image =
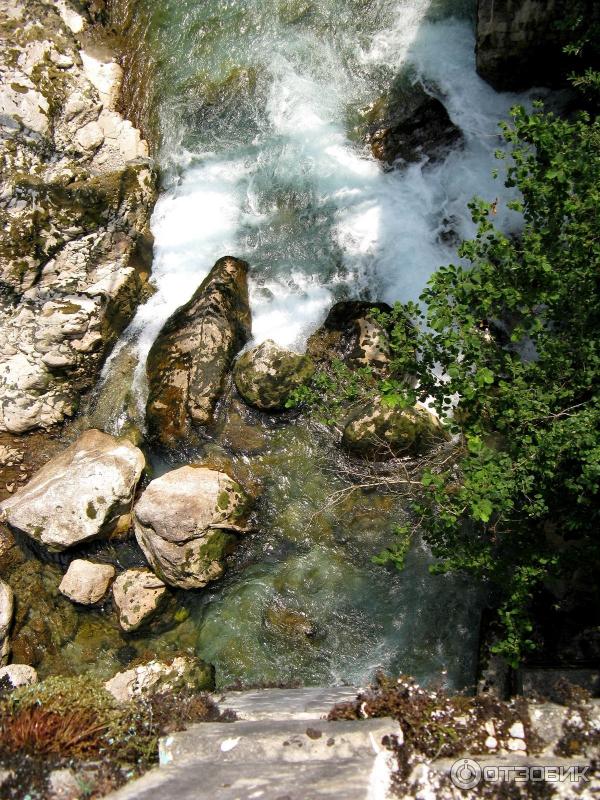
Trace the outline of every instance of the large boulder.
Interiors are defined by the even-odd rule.
[[[11,587],[5,582],[0,579],[0,665],[6,664],[10,651],[9,635],[14,615],[14,596]]]
[[[279,347],[273,340],[267,340],[244,354],[237,361],[234,371],[234,381],[241,396],[249,404],[264,411],[275,411],[284,409],[287,401],[294,390],[307,383],[315,370],[311,358]]]
[[[96,430],[88,430],[61,454],[52,459],[20,490],[0,504],[0,511],[10,527],[25,534],[51,551],[61,551],[78,544],[110,535],[119,525],[121,518],[130,512],[135,490],[145,465],[144,454],[126,439],[118,439]]]
[[[0,108],[3,120],[0,130],[0,224],[4,234],[0,243],[0,429],[16,433],[57,423],[75,412],[82,391],[92,386],[105,357],[145,295],[150,269],[152,247],[149,220],[155,197],[155,173],[148,156],[148,148],[137,130],[116,111],[122,74],[121,66],[99,49],[88,50],[90,41],[84,31],[90,21],[64,3],[36,3],[12,0],[9,14],[0,14]]]
[[[232,534],[245,532],[249,500],[239,485],[225,473],[204,467],[186,466],[170,472],[152,481],[143,493],[134,510],[134,524],[137,541],[156,574],[169,585],[185,589],[201,588],[222,575],[224,558],[233,547],[237,538]]]
[[[479,0],[477,12],[476,53],[477,73],[498,91],[519,91],[534,86],[552,86],[563,80],[569,70],[563,47],[567,43],[569,31],[556,24],[564,17],[565,10],[563,0]],[[594,3],[590,1],[587,18],[594,9]]]
[[[184,656],[178,656],[168,663],[154,660],[147,663],[119,673],[104,684],[105,689],[113,696],[118,703],[125,703],[157,693],[162,694],[169,692],[176,692],[185,689],[198,691],[212,689],[214,684],[213,672],[211,667],[198,659]]]
[[[249,338],[251,326],[247,279],[248,263],[229,256],[218,260],[189,302],[176,311],[165,324],[150,351],[147,363],[149,394],[146,413],[149,434],[165,447],[171,447],[189,436],[193,425],[208,425],[212,420],[215,406],[223,391],[226,378],[236,355]]]
[[[388,333],[376,319],[373,310],[389,312],[393,309],[385,303],[362,301],[340,301],[332,306],[322,326],[307,341],[307,353],[319,367],[325,367],[334,359],[344,360],[350,367],[368,367],[378,374],[385,372],[390,359],[390,350]]]
[[[59,586],[59,591],[73,602],[84,605],[92,605],[101,601],[106,595],[116,572],[115,567],[109,564],[94,563],[83,559],[75,559],[70,564]]]
[[[443,103],[429,92],[421,83],[410,83],[405,75],[400,75],[387,94],[381,97],[364,112],[364,117],[367,128],[366,139],[374,156],[389,167],[397,163],[406,163],[439,159],[450,149],[460,143],[462,136],[460,131],[451,120]]]
[[[389,408],[378,398],[353,411],[345,421],[342,440],[343,445],[349,450],[365,457],[388,457],[400,455],[420,455],[436,444],[448,438],[438,418],[420,403],[410,408]]]
[[[141,568],[127,570],[119,575],[113,585],[113,598],[121,628],[127,632],[135,631],[154,617],[157,612],[167,598],[167,590],[165,584],[154,573],[147,569]]]

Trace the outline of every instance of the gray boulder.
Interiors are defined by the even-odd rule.
[[[24,664],[12,664],[0,668],[0,681],[7,678],[12,688],[17,688],[34,684],[38,682],[38,678],[37,671],[31,666]]]
[[[129,513],[137,485],[145,465],[144,454],[126,439],[118,439],[96,430],[88,430],[61,454],[51,460],[19,491],[0,505],[2,516],[12,528],[23,533],[52,551],[61,551],[78,544],[107,536],[118,526],[122,516]]]
[[[226,379],[235,356],[250,337],[251,320],[248,296],[247,275],[248,263],[232,257],[225,257],[218,260],[189,302],[176,311],[165,324],[150,351],[147,363],[149,394],[146,412],[149,435],[165,447],[171,447],[189,437],[193,425],[203,426],[211,423],[215,406],[224,389]]]
[[[279,347],[273,340],[268,340],[243,354],[238,360],[234,370],[234,381],[241,396],[249,404],[264,411],[275,411],[284,409],[287,401],[294,390],[307,383],[315,370],[311,358]]]
[[[224,556],[234,548],[236,537],[232,534],[245,532],[249,501],[240,486],[225,473],[204,467],[185,466],[152,481],[143,493],[134,510],[134,527],[137,540],[155,573],[169,585],[185,589],[201,588],[222,575]]]

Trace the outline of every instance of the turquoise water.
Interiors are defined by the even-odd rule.
[[[122,342],[138,362],[134,381],[140,409],[145,405],[145,355],[166,318],[191,295],[217,258],[227,253],[249,260],[254,342],[269,338],[300,351],[335,299],[360,297],[387,301],[415,299],[435,268],[456,256],[443,233],[465,238],[473,231],[465,204],[475,193],[499,201],[499,223],[504,223],[503,187],[492,179],[493,152],[498,146],[497,124],[518,97],[497,94],[477,77],[474,67],[473,3],[426,0],[322,0],[318,3],[253,0],[124,0],[121,14],[129,16],[130,38],[140,46],[132,61],[135,79],[145,87],[136,101],[148,130],[155,132],[162,187],[152,224],[155,239],[154,296],[139,311]],[[225,578],[209,590],[177,596],[180,622],[154,638],[146,636],[130,643],[138,653],[189,648],[216,665],[218,684],[364,682],[378,670],[410,672],[420,679],[462,687],[474,681],[479,620],[478,592],[460,579],[430,576],[428,550],[416,540],[403,573],[373,565],[371,558],[393,539],[393,525],[403,518],[402,499],[354,492],[332,508],[331,492],[349,487],[335,474],[338,458],[327,439],[298,425],[282,425],[263,431],[265,446],[253,454],[229,449],[228,458],[263,484],[254,533],[242,542]],[[463,135],[463,144],[438,164],[415,164],[402,171],[384,172],[355,133],[357,111],[375,101],[401,69],[423,80],[444,102]]]

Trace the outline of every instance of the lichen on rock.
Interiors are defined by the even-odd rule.
[[[241,396],[249,404],[266,411],[275,411],[284,409],[287,401],[293,392],[307,382],[315,371],[311,358],[280,347],[272,340],[267,340],[256,347],[244,353],[236,363],[234,371],[234,381]]]
[[[236,535],[247,530],[246,521],[249,510],[249,499],[239,485],[225,473],[203,467],[186,466],[172,471],[152,481],[134,508],[134,524],[137,541],[157,575],[169,585],[186,589],[201,588],[223,575],[225,555],[235,547]]]
[[[0,305],[0,429],[18,433],[38,427],[49,427],[74,413],[80,392],[91,386],[107,353],[143,298],[151,261],[149,218],[155,196],[155,176],[146,145],[138,131],[115,110],[122,71],[110,53],[82,38],[90,20],[66,3],[14,1],[9,14],[0,21],[0,108],[4,114],[0,134],[0,223],[5,231],[0,247],[0,284],[3,290]]]
[[[188,303],[177,310],[164,325],[149,353],[147,364],[149,395],[146,412],[148,430],[151,437],[165,447],[172,447],[191,436],[195,425],[204,426],[212,422],[216,404],[221,396],[234,358],[250,336],[251,321],[248,294],[247,275],[248,263],[229,256],[219,259]]]

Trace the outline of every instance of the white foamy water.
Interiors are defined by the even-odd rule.
[[[243,119],[232,138],[207,151],[184,146],[185,130],[178,137],[177,126],[191,125],[180,118],[169,121],[168,148],[160,157],[173,176],[158,200],[152,223],[156,246],[152,280],[158,292],[140,309],[125,338],[135,340],[139,358],[138,378],[142,386],[146,354],[164,322],[176,308],[187,301],[218,258],[227,254],[247,259],[251,263],[250,284],[254,342],[271,338],[285,346],[302,349],[307,336],[318,326],[337,297],[363,297],[390,302],[417,299],[432,271],[455,258],[455,250],[440,239],[440,232],[451,230],[461,239],[473,233],[467,203],[476,193],[490,200],[499,197],[499,223],[511,225],[505,213],[505,188],[491,177],[494,150],[499,146],[498,125],[517,98],[496,93],[475,74],[473,32],[469,21],[450,19],[433,24],[425,21],[431,0],[406,0],[379,3],[378,16],[383,26],[355,46],[356,29],[331,40],[309,26],[256,25],[258,33],[246,43],[245,58],[260,63],[265,91],[256,106],[246,109],[257,121],[250,140],[244,136]],[[384,172],[366,149],[348,139],[346,109],[378,94],[370,76],[382,67],[394,72],[408,64],[442,97],[450,115],[463,132],[464,143],[436,165],[414,164],[403,170]],[[201,125],[196,140],[202,142]]]

